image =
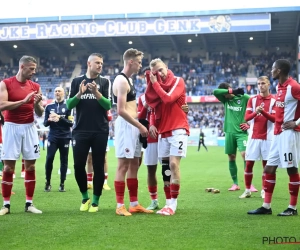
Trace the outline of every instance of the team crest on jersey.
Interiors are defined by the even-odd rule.
[[[240,100],[239,100],[237,100],[237,104],[239,104],[240,106],[241,102]]]
[[[73,140],[72,143],[73,146],[77,145],[76,144],[76,140]]]
[[[48,148],[51,144],[50,141],[47,142]]]
[[[278,93],[278,96],[281,96],[282,95],[282,91],[281,89]]]
[[[265,106],[264,102],[262,102],[260,106],[263,107]]]
[[[62,112],[64,113],[66,111],[65,108],[62,108]]]

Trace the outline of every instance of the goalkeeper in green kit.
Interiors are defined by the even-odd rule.
[[[228,83],[221,83],[218,87],[218,89],[215,89],[213,93],[218,100],[224,104],[225,112],[224,133],[225,131],[225,154],[227,154],[229,159],[229,169],[231,177],[233,181],[233,186],[227,190],[231,191],[235,191],[240,190],[238,183],[237,171],[236,158],[237,148],[238,148],[245,163],[245,155],[248,133],[247,135],[247,130],[250,126],[245,122],[244,117],[246,110],[248,100],[251,96],[244,94],[243,88],[232,89]]]

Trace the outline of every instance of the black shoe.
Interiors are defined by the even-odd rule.
[[[296,210],[291,208],[287,208],[287,209],[283,211],[284,212],[278,214],[277,216],[291,216],[298,215],[297,208]]]
[[[60,192],[65,192],[66,191],[64,187],[64,184],[60,184],[59,191]]]
[[[251,210],[247,212],[247,214],[254,215],[270,215],[272,214],[272,210],[271,208],[267,209],[263,207],[261,207],[255,210]]]
[[[46,192],[50,192],[51,190],[51,185],[47,183],[45,185],[44,191]]]

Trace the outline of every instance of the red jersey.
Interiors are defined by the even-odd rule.
[[[274,105],[276,100],[274,96],[270,95],[266,97],[262,97],[261,95],[257,95],[252,97],[248,100],[245,117],[245,121],[250,121],[250,129],[248,130],[249,138],[253,139],[272,140],[274,133],[275,107]],[[256,108],[262,106],[265,110],[260,114],[256,114]]]
[[[185,84],[183,79],[179,77],[175,77],[177,78],[175,83],[171,90],[167,92],[162,89],[158,82],[153,83],[153,87],[156,92],[161,99],[161,107],[162,113],[160,121],[158,128],[158,133],[162,135],[162,137],[168,137],[172,135],[171,131],[178,129],[185,129],[189,136],[189,127],[188,123],[187,114],[182,110],[181,106],[185,104],[186,96]]]
[[[14,102],[22,100],[30,93],[34,91],[39,92],[40,85],[30,80],[28,80],[24,83],[18,81],[15,76],[10,78],[2,80],[6,85],[8,96],[8,101]],[[34,96],[28,103],[24,104],[15,109],[11,110],[6,110],[4,115],[5,119],[5,122],[11,122],[19,124],[25,124],[34,122]]]
[[[280,84],[277,85],[277,93],[275,97],[276,98],[275,109],[276,114],[275,115],[275,123],[274,134],[276,135],[282,133],[282,125],[283,123],[291,120],[296,121],[300,116],[300,85],[294,80],[290,76],[282,85]],[[300,132],[300,127],[298,126],[293,130]]]
[[[138,118],[141,119],[146,119],[150,124],[151,109],[149,106],[148,109],[144,107],[145,99],[145,94],[143,94],[139,97],[138,102]],[[149,135],[147,138],[147,142],[149,143],[153,143],[158,142],[158,137],[154,139]]]

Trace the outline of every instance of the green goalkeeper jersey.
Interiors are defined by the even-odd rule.
[[[249,100],[250,96],[246,94],[238,96],[234,96],[232,99],[228,99],[223,95],[228,94],[228,90],[226,89],[215,89],[213,93],[216,98],[224,104],[225,111],[224,132],[231,133],[247,133],[247,131],[244,131],[240,129],[240,124],[245,122],[244,116],[245,116],[246,109],[248,100]]]

